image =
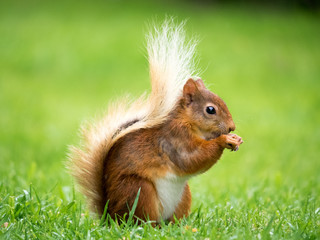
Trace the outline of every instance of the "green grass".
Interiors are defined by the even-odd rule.
[[[100,238],[143,239],[191,238],[198,239],[320,239],[320,233],[320,79],[319,16],[296,10],[253,8],[198,4],[187,2],[172,2],[162,3],[153,1],[125,3],[121,1],[71,2],[48,3],[33,1],[1,1],[0,7],[0,239],[62,239],[96,239]],[[74,188],[73,180],[65,170],[65,165],[68,145],[79,143],[77,132],[82,121],[101,114],[109,101],[127,92],[137,96],[149,88],[147,62],[145,58],[144,39],[148,22],[153,19],[160,21],[167,14],[177,16],[178,21],[188,19],[186,27],[189,36],[196,35],[201,39],[198,50],[204,78],[212,91],[220,95],[227,103],[237,126],[236,133],[244,138],[245,142],[238,152],[225,152],[221,160],[208,172],[190,180],[193,196],[192,215],[177,224],[163,224],[161,228],[152,228],[148,223],[141,226],[119,221],[103,223],[88,212],[84,199]]]

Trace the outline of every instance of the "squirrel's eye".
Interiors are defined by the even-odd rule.
[[[206,112],[209,114],[215,114],[216,112],[215,108],[211,106],[209,106],[206,108]]]

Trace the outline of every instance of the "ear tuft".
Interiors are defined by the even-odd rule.
[[[183,96],[187,105],[191,104],[193,102],[195,94],[199,92],[199,91],[196,83],[197,82],[190,78],[185,84],[183,90]]]
[[[198,78],[200,79],[198,79],[195,81],[197,86],[199,87],[197,88],[206,88],[202,79]]]

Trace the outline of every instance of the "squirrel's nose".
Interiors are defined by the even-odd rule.
[[[229,126],[229,134],[231,131],[235,131],[235,127],[236,128],[234,123],[232,122]]]

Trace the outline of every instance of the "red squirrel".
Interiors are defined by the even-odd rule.
[[[143,96],[133,102],[126,99],[110,106],[107,114],[102,120],[82,128],[82,132],[84,140],[81,147],[72,147],[70,156],[71,162],[71,170],[87,199],[92,210],[101,216],[107,203],[107,212],[113,218],[127,215],[132,207],[140,188],[140,193],[134,215],[137,219],[148,220],[158,223],[162,220],[174,221],[174,215],[178,220],[189,215],[191,204],[191,194],[187,179],[193,176],[204,172],[217,162],[226,148],[236,151],[242,142],[242,138],[229,132],[235,131],[235,125],[227,106],[221,98],[207,89],[203,81],[199,78],[191,78],[194,71],[194,61],[195,43],[191,41],[186,42],[183,24],[176,26],[170,21],[165,21],[163,25],[147,36],[147,46],[152,90],[148,97]]]

